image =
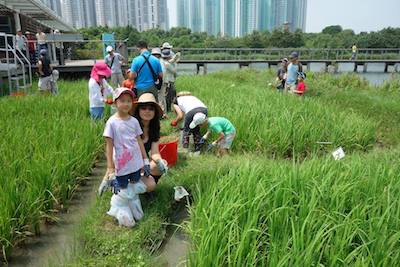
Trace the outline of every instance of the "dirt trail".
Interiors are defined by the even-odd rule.
[[[69,207],[67,212],[58,214],[60,221],[53,225],[42,225],[40,236],[28,238],[25,245],[20,248],[15,249],[11,256],[8,266],[30,266],[34,267],[53,266],[60,266],[70,258],[77,247],[75,244],[76,240],[76,227],[79,226],[80,221],[95,201],[97,187],[105,172],[106,168],[106,164],[105,160],[101,159],[96,164],[91,174],[84,185],[80,185],[76,191],[73,198],[69,203]]]

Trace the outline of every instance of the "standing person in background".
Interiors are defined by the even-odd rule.
[[[171,111],[172,100],[176,97],[175,80],[177,73],[176,63],[171,60],[173,56],[173,52],[167,49],[162,52],[162,58],[161,62],[163,67],[163,85],[159,93],[159,102],[164,112],[164,116],[166,117],[167,112]]]
[[[62,57],[61,59],[61,50],[64,48],[62,43],[58,42],[57,42],[55,43],[54,43],[56,51],[56,59],[58,59],[59,65],[63,65],[62,64],[64,61]],[[61,32],[57,29],[55,29],[53,34],[56,35],[61,35]]]
[[[35,45],[35,40],[31,33],[28,31],[25,33],[28,44],[29,55],[29,59],[32,65],[36,63],[36,59],[35,50],[36,52]]]
[[[105,62],[111,70],[112,71],[111,78],[111,82],[114,87],[117,87],[122,86],[124,79],[121,68],[122,64],[125,59],[122,55],[116,52],[114,52],[114,50],[112,46],[107,46],[106,50],[108,54],[107,54],[105,58]]]
[[[281,92],[284,90],[287,77],[287,76],[288,58],[283,58],[281,62],[281,66],[278,70],[277,73],[276,82],[276,86],[277,90]]]
[[[46,35],[42,30],[43,29],[38,28],[38,31],[36,35],[37,43],[37,51],[40,52],[40,50],[45,49],[47,50]]]
[[[136,88],[137,93],[137,97],[145,93],[152,93],[157,101],[158,95],[158,91],[159,89],[155,86],[161,86],[163,76],[161,64],[159,60],[156,57],[152,56],[148,50],[148,44],[144,41],[139,41],[137,45],[140,55],[134,58],[133,62],[132,60],[131,70],[129,74],[129,79],[134,80]]]
[[[298,53],[296,52],[292,52],[289,58],[290,62],[287,69],[287,78],[285,86],[285,92],[291,92],[295,90],[296,90],[297,84],[298,72],[301,72],[302,70],[301,64],[299,64],[298,57]]]
[[[24,56],[26,56],[27,42],[28,42],[27,38],[23,35],[21,30],[18,30],[16,36],[16,44],[17,48],[21,51]]]
[[[161,49],[157,47],[154,48],[153,47],[151,51],[151,55],[152,55],[158,59],[160,60],[161,58],[162,53],[161,55]]]
[[[356,44],[353,44],[352,49],[352,55],[350,59],[351,60],[355,60],[357,56],[357,48]]]
[[[104,111],[105,104],[107,101],[107,97],[113,94],[113,90],[109,84],[107,83],[106,78],[111,77],[111,70],[105,63],[101,62],[97,62],[93,67],[91,71],[91,77],[88,82],[89,94],[89,103],[90,109],[89,109],[91,117],[94,120],[102,119]]]

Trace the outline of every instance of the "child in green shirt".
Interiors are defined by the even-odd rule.
[[[232,123],[227,119],[223,117],[212,117],[208,118],[204,113],[196,113],[194,116],[192,121],[189,126],[192,129],[199,125],[201,128],[208,127],[207,133],[204,135],[200,141],[200,143],[204,143],[211,133],[212,132],[218,134],[218,138],[212,142],[211,146],[213,147],[218,146],[218,155],[221,156],[225,155],[231,147],[234,139],[236,135],[236,131]]]

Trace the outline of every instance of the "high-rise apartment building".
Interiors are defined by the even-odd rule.
[[[131,2],[129,7],[130,13],[130,25],[134,26],[140,31],[142,31],[154,28],[160,28],[166,30],[169,28],[167,1],[165,0],[130,0]]]
[[[206,32],[214,35],[218,34],[237,37],[245,35],[257,30],[271,30],[275,28],[280,27],[287,22],[290,29],[294,30],[298,28],[305,30],[305,21],[307,0],[177,0],[177,8],[178,26],[184,26],[189,28],[196,32]]]
[[[167,0],[39,0],[44,4],[50,8],[67,22],[77,28],[100,26],[106,26],[110,27],[125,26],[129,25],[136,28],[140,31],[158,27],[165,30],[169,29],[169,22]]]

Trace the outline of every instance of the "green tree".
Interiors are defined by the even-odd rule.
[[[323,34],[329,34],[334,35],[339,33],[342,32],[343,29],[342,28],[340,25],[333,25],[325,27],[322,31]]]

